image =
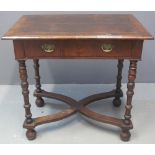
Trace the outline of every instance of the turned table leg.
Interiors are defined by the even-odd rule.
[[[41,91],[40,74],[39,76],[39,60],[38,59],[34,59],[33,61],[34,63],[35,77],[36,86],[36,90],[34,90],[38,93],[42,92]],[[44,99],[43,101],[42,97],[37,97],[36,102],[35,102],[38,107],[43,107],[44,105]]]
[[[24,100],[25,115],[26,119],[25,122],[26,124],[30,124],[34,122],[33,121],[31,111],[30,109],[31,105],[29,102],[29,94],[28,85],[27,76],[27,72],[25,62],[25,60],[20,60],[18,61],[19,63],[19,71],[21,82],[22,92]],[[36,138],[36,131],[33,129],[27,129],[26,135],[29,140],[32,140]]]
[[[132,126],[131,117],[132,102],[132,98],[134,94],[135,81],[136,77],[137,61],[135,60],[130,60],[130,65],[128,75],[127,93],[127,102],[125,108],[126,108],[124,118],[123,125],[124,123],[124,128],[122,128],[121,136],[120,134],[122,140],[124,141],[128,141],[129,140],[131,135],[129,131],[132,128],[129,126]]]
[[[117,64],[118,70],[117,81],[116,86],[115,99],[114,97],[113,104],[114,106],[119,107],[121,104],[120,96],[121,98],[123,95],[123,91],[122,93],[121,86],[122,74],[123,64],[124,60],[118,60],[118,66]]]

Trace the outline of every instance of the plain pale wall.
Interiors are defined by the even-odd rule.
[[[42,79],[42,83],[62,83],[66,84],[71,83],[83,83],[87,84],[110,83],[115,83],[116,79],[117,69],[116,65],[118,61],[114,60],[109,61],[107,60],[40,60],[41,68],[40,72]],[[120,13],[129,13],[135,15],[153,36],[155,35],[155,12],[38,12],[32,11],[34,12],[0,12],[0,37],[23,15],[28,14],[39,14],[72,13]],[[0,84],[18,84],[20,83],[18,75],[18,63],[15,61],[14,56],[12,41],[8,41],[0,40],[0,73],[1,71],[0,80]],[[142,60],[138,63],[137,78],[136,82],[146,83],[150,83],[155,82],[155,57],[154,59],[155,53],[155,40],[151,41],[145,41],[144,44]],[[34,84],[34,74],[32,61],[28,60],[27,62],[29,79],[30,84]],[[123,82],[127,82],[128,65],[129,65],[128,61],[124,61],[123,78]]]

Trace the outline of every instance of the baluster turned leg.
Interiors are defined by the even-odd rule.
[[[122,140],[124,141],[128,141],[131,135],[129,131],[132,127],[131,116],[132,102],[132,98],[134,94],[135,81],[136,77],[137,61],[135,60],[131,60],[130,63],[129,71],[128,76],[127,92],[127,102],[125,108],[126,108],[124,118],[124,123],[123,121],[124,127],[122,129],[121,135],[120,135]]]
[[[118,60],[118,66],[117,64],[118,70],[117,81],[116,86],[115,99],[113,100],[113,104],[114,106],[119,107],[121,104],[120,96],[121,98],[123,95],[123,91],[122,93],[121,86],[122,74],[123,64],[124,60]]]
[[[31,112],[30,108],[31,106],[29,102],[29,94],[28,85],[27,76],[27,72],[25,62],[25,60],[20,60],[18,61],[19,63],[19,71],[21,82],[22,92],[24,100],[25,115],[26,119],[25,122],[26,124],[30,124],[33,123],[32,115]],[[28,129],[26,133],[27,138],[30,140],[32,140],[36,138],[36,131],[33,129]]]
[[[35,76],[36,86],[36,90],[34,90],[38,93],[41,92],[41,85],[40,81],[39,68],[39,61],[40,60],[37,59],[33,60],[34,64]],[[43,107],[44,105],[44,101],[41,97],[37,97],[36,102],[35,102],[38,107]]]

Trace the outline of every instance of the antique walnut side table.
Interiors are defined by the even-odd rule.
[[[29,140],[32,140],[36,138],[36,133],[35,128],[36,126],[60,120],[70,116],[77,112],[79,112],[85,116],[97,121],[117,126],[121,128],[121,132],[120,136],[123,141],[128,141],[130,137],[130,133],[129,130],[133,128],[131,117],[132,99],[134,92],[137,65],[137,61],[141,59],[143,42],[145,40],[151,40],[153,38],[133,15],[113,15],[103,14],[97,15],[93,14],[77,15],[30,15],[22,16],[17,22],[1,39],[13,40],[15,55],[15,57],[19,64],[19,71],[21,82],[22,92],[24,100],[25,115],[26,119],[24,123],[23,127],[27,129],[26,135]],[[116,89],[108,92],[92,95],[81,100],[77,101],[67,96],[59,94],[48,92],[42,89],[41,88],[39,69],[39,59],[114,59],[118,60],[118,72],[116,85]],[[31,105],[29,101],[29,94],[27,76],[27,71],[25,61],[28,59],[32,59],[34,63],[35,78],[36,84],[36,88],[34,95],[36,98],[36,105],[40,107],[44,106],[44,102],[43,98],[51,98],[65,102],[71,107],[66,110],[55,114],[33,118],[30,109]],[[87,105],[98,100],[114,97],[113,105],[118,107],[122,104],[120,99],[123,95],[121,88],[122,71],[124,58],[130,61],[128,74],[127,95],[127,102],[126,102],[124,118],[122,119],[104,115],[96,113],[88,108]]]

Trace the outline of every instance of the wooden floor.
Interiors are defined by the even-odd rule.
[[[25,137],[25,129],[22,128],[24,117],[24,112],[20,86],[14,85],[0,85],[0,121],[2,125],[0,127],[0,143],[65,143],[96,143],[94,144],[103,143],[123,143],[118,136],[118,132],[120,132],[120,129],[116,127],[95,122],[88,119],[84,117],[79,114],[74,115],[61,121],[37,127],[36,131],[39,133],[36,140],[32,141],[28,141]],[[134,128],[131,132],[131,139],[128,143],[155,143],[155,105],[155,83],[151,83],[149,84],[136,84],[135,93],[133,100],[133,104],[132,117]],[[77,100],[92,94],[110,90],[114,88],[114,84],[106,85],[92,85],[88,84],[84,85],[68,84],[60,85],[43,85],[43,88],[46,90],[64,94],[72,97]],[[30,87],[30,100],[32,104],[32,110],[34,117],[41,115],[51,114],[65,109],[67,105],[59,101],[47,99],[45,100],[47,103],[45,107],[41,108],[37,108],[34,103],[33,92],[34,87],[32,84]],[[124,103],[120,108],[116,108],[112,106],[111,99],[97,101],[96,105],[92,103],[92,104],[88,106],[98,112],[105,114],[119,117],[123,115],[124,107]],[[123,90],[124,94],[125,94],[127,85],[123,84]],[[122,102],[124,102],[127,96],[123,95]],[[101,103],[106,102],[103,104]]]

